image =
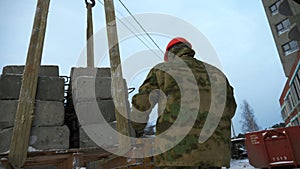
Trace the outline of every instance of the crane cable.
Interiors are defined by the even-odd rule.
[[[144,32],[155,45],[161,52],[162,53],[164,54],[164,52],[157,44],[150,35],[140,23],[134,16],[126,6],[121,0],[118,1],[121,3],[121,4],[130,15],[135,21]]]
[[[161,57],[160,55],[159,55],[154,51],[153,50],[150,46],[145,43],[136,33],[127,26],[128,25],[124,23],[120,18],[116,16],[117,20],[127,29],[138,39],[141,43],[155,54],[156,56]],[[134,25],[132,25],[131,22],[127,21],[129,20],[125,18],[127,17],[124,17],[124,16],[120,11],[116,9],[116,10],[119,14],[123,16],[128,23],[130,23],[130,24],[133,28],[135,28],[136,31],[138,31],[137,28],[134,27]],[[105,7],[103,2],[99,0],[96,0],[104,7]],[[149,42],[146,38],[145,39],[143,35],[142,37],[149,43]]]

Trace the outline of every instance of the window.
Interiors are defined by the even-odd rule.
[[[288,99],[291,105],[291,110],[295,107],[295,103],[293,98],[290,92],[288,95]]]
[[[283,45],[282,46],[283,51],[285,55],[286,56],[299,50],[298,44],[297,41],[291,41]]]
[[[288,96],[285,100],[285,101],[287,112],[291,112],[292,108],[292,106],[290,102]]]
[[[288,113],[289,115],[291,113],[295,106],[295,105],[292,98],[290,90],[286,96],[285,101],[285,106],[286,110]]]
[[[291,87],[291,88],[293,99],[294,102],[297,103],[299,99],[299,95],[296,90],[295,84],[293,83]]]
[[[274,3],[274,4],[269,7],[271,14],[274,15],[278,13],[278,9],[280,4],[283,0],[278,0],[278,1]]]
[[[284,106],[281,113],[282,115],[283,120],[286,120],[287,116],[288,118],[288,113],[286,107]]]
[[[288,30],[289,30],[289,29],[291,25],[289,19],[286,19],[282,21],[276,25],[276,29],[279,36],[280,35]]]
[[[292,121],[292,126],[299,126],[300,124],[299,120],[298,119],[297,117],[296,119]]]
[[[295,99],[295,103],[298,103],[300,100],[300,82],[299,73],[299,69],[298,69],[296,74],[295,75],[295,76],[291,84],[291,89],[293,98]]]

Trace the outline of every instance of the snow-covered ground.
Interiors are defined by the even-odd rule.
[[[230,169],[255,169],[254,167],[250,165],[248,159],[237,160],[233,160],[232,158],[231,162],[231,166]]]

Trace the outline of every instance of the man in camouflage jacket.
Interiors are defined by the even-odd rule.
[[[194,58],[195,53],[190,43],[183,38],[175,38],[168,44],[165,56],[165,62],[159,64],[152,68],[144,82],[139,89],[138,93],[132,97],[132,111],[130,116],[133,120],[132,125],[138,135],[143,132],[152,109],[158,103],[158,116],[156,127],[156,146],[155,151],[158,152],[155,156],[155,165],[161,168],[221,168],[222,166],[229,167],[231,155],[230,151],[231,133],[231,118],[235,115],[236,103],[233,94],[233,90],[225,76],[219,69]],[[177,125],[173,125],[177,122]]]

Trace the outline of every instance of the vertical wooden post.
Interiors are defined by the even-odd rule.
[[[94,46],[93,29],[93,25],[92,12],[92,8],[95,4],[94,0],[92,4],[91,4],[86,1],[87,15],[87,67],[92,68],[94,67]]]
[[[25,66],[19,98],[14,125],[11,144],[10,143],[9,161],[13,166],[19,168],[23,166],[26,159],[32,122],[34,115],[34,111],[35,99],[37,88],[39,67],[40,67],[42,55],[47,19],[50,0],[38,0],[32,32],[30,43],[27,55],[26,65]]]
[[[128,100],[127,95],[125,89],[126,88],[123,80],[121,63],[120,58],[118,38],[117,33],[117,29],[115,15],[114,5],[113,0],[104,0],[105,11],[106,19],[106,24],[108,41],[110,61],[112,78],[114,102],[117,103],[115,112],[116,114],[117,125],[117,129],[120,133],[129,137],[128,115],[128,111],[127,104]],[[119,145],[120,150],[127,151],[130,146],[130,139],[123,139],[119,138]]]

